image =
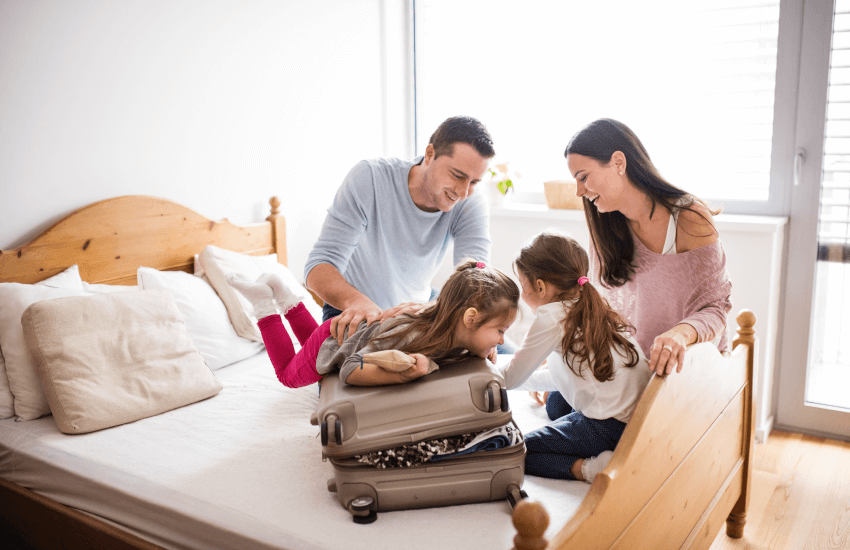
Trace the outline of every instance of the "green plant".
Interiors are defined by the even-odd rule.
[[[514,183],[514,179],[521,177],[517,172],[510,173],[508,167],[508,162],[499,164],[495,165],[495,170],[491,168],[488,169],[491,175],[491,182],[496,182],[496,187],[502,195],[506,195],[508,191],[515,188]]]

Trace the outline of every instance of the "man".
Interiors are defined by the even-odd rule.
[[[453,117],[444,121],[432,135],[424,155],[413,160],[389,159],[364,160],[354,166],[341,185],[327,215],[319,238],[308,258],[305,268],[306,285],[325,301],[324,320],[335,316],[330,332],[342,343],[347,326],[356,327],[363,319],[369,323],[392,316],[431,299],[431,280],[444,259],[449,242],[454,242],[454,263],[469,257],[489,264],[490,255],[489,218],[484,196],[473,194],[495,153],[490,135],[480,122],[470,117]]]

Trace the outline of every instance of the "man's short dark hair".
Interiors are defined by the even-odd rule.
[[[455,116],[445,120],[432,135],[429,142],[434,148],[436,158],[442,155],[453,155],[454,143],[465,143],[471,145],[483,158],[491,158],[495,156],[492,138],[483,124],[475,118],[466,116]]]

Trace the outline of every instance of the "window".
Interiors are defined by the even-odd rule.
[[[616,118],[630,126],[643,142],[662,174],[674,184],[722,206],[731,200],[764,201],[769,198],[779,11],[779,0],[723,0],[708,2],[661,0],[594,2],[543,0],[524,2],[497,0],[415,0],[416,148],[420,155],[437,125],[446,117],[463,113],[480,119],[493,134],[499,161],[523,175],[517,182],[517,190],[542,193],[542,181],[570,178],[563,152],[571,136],[584,125],[600,117]]]

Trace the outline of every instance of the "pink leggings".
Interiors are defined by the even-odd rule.
[[[316,370],[316,360],[321,345],[330,335],[330,319],[319,326],[302,302],[288,311],[285,316],[302,347],[296,355],[291,339],[278,315],[267,316],[259,320],[258,324],[263,340],[279,381],[287,387],[295,388],[309,385],[319,381],[322,377]]]

